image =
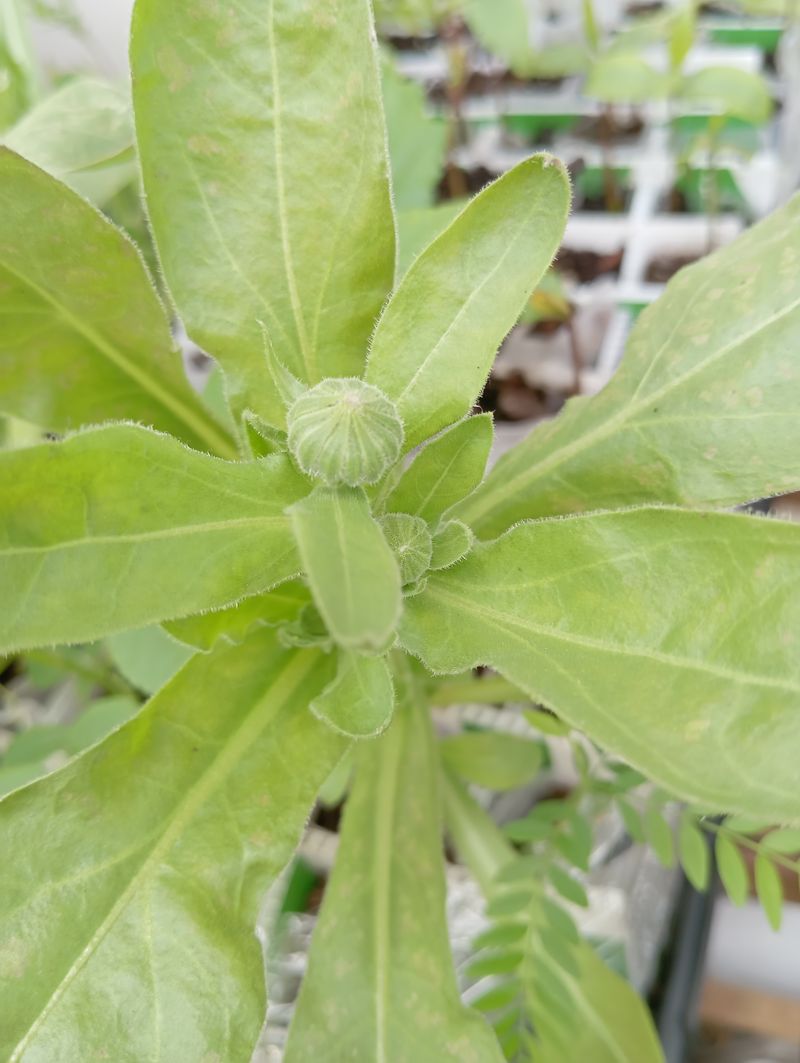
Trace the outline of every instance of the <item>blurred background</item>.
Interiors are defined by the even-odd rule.
[[[459,210],[465,198],[533,151],[549,150],[570,166],[575,203],[562,249],[502,349],[480,405],[495,413],[501,450],[557,412],[570,397],[600,390],[619,364],[631,326],[677,270],[728,242],[795,192],[800,182],[800,0],[750,0],[742,3],[630,2],[615,0],[374,0],[382,55],[384,94],[403,270]],[[598,823],[588,884],[592,901],[587,930],[653,1004],[669,1060],[794,1063],[800,1059],[800,893],[797,852],[777,854],[784,895],[781,929],[774,932],[750,881],[746,903],[736,906],[719,890],[698,894],[650,836],[650,848],[620,843],[626,824]],[[127,40],[132,0],[0,0],[0,140],[70,184],[133,235],[158,273],[139,193],[127,80]],[[0,663],[0,793],[53,769],[131,715],[190,653],[155,628],[114,637],[94,646],[47,650]],[[259,1058],[277,1058],[333,848],[341,795],[334,782],[276,906],[264,919],[278,920],[284,933],[273,957],[272,1032]],[[495,816],[509,820],[574,783],[574,746],[556,735],[542,740],[542,771],[522,795],[482,795]],[[449,910],[456,960],[464,964],[479,924],[479,899],[467,880],[452,868]],[[187,371],[214,401],[216,383],[211,362],[184,337]],[[36,426],[0,418],[0,445],[17,446],[41,437]],[[442,728],[489,724],[474,707],[458,706],[439,721]],[[796,497],[758,502],[755,509],[791,519],[799,513]],[[753,845],[742,855],[750,874],[761,825],[752,824]]]

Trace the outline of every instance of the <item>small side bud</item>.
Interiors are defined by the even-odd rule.
[[[415,583],[427,572],[431,561],[432,539],[426,522],[418,517],[407,514],[395,513],[386,516],[380,521],[385,537],[397,560],[403,585]]]
[[[377,482],[400,455],[403,439],[403,427],[395,406],[379,389],[356,378],[335,378],[321,382],[297,398],[288,411],[287,418],[289,449],[300,467],[306,474],[331,486],[344,484],[353,487]]]

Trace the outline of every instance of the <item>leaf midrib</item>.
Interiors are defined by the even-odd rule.
[[[693,366],[682,375],[666,381],[661,387],[645,395],[637,401],[627,403],[600,425],[557,450],[534,465],[529,465],[521,472],[499,483],[492,489],[479,490],[465,505],[462,518],[469,524],[480,524],[482,518],[505,499],[525,490],[538,479],[605,437],[612,435],[619,425],[623,424],[649,405],[662,399],[667,395],[710,367],[717,361],[746,343],[798,309],[800,302],[800,297],[786,308],[762,321],[753,329],[720,348],[706,360]],[[516,447],[509,455],[519,455]],[[498,465],[498,471],[502,470],[502,465]],[[645,421],[642,427],[650,425]],[[655,424],[661,423],[656,419]]]
[[[141,865],[70,968],[55,988],[32,1024],[9,1056],[9,1063],[18,1063],[34,1037],[72,983],[96,952],[139,888],[147,885],[162,858],[180,833],[191,821],[200,808],[222,784],[239,758],[248,751],[269,722],[276,717],[316,663],[314,653],[300,651],[293,655],[288,655],[287,664],[279,673],[208,767],[180,801]]]
[[[239,456],[236,448],[224,432],[215,425],[211,419],[200,416],[178,396],[161,386],[154,374],[149,374],[129,359],[126,354],[88,324],[82,321],[55,295],[3,260],[2,267],[54,309],[74,332],[81,336],[143,390],[148,393],[174,416],[188,426],[197,437],[205,441],[215,454],[235,461]]]

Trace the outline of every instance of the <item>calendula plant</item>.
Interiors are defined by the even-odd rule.
[[[499,680],[436,679],[485,665],[670,794],[709,812],[740,812],[785,827],[800,820],[797,791],[800,528],[721,510],[799,485],[797,201],[677,278],[639,322],[618,375],[599,396],[577,400],[484,473],[493,434],[490,416],[471,415],[498,346],[553,258],[564,228],[570,195],[563,166],[545,154],[526,160],[476,197],[395,283],[395,230],[371,11],[367,0],[248,0],[176,4],[137,0],[131,48],[138,152],[165,283],[189,334],[221,364],[230,411],[216,418],[186,384],[166,313],[131,242],[74,191],[7,148],[0,153],[3,344],[0,356],[0,409],[61,437],[0,454],[0,654],[93,640],[157,624],[197,651],[139,713],[61,770],[12,793],[0,804],[0,1056],[10,1060],[249,1060],[265,1016],[265,984],[256,921],[265,894],[291,859],[320,789],[347,755],[355,768],[340,839],[285,1059],[495,1061],[507,1055],[571,1058],[658,1060],[659,1047],[642,1003],[573,932],[558,897],[580,901],[574,878],[518,857],[462,786],[470,751],[434,740],[430,704],[504,689]],[[496,1030],[460,1001],[446,940],[441,805],[455,846],[491,897],[491,919],[524,929],[519,982],[533,1006],[533,1020]]]

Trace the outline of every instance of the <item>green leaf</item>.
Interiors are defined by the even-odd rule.
[[[571,727],[550,712],[532,709],[525,709],[522,714],[531,726],[543,734],[555,737],[565,737],[570,733]]]
[[[741,906],[745,904],[749,894],[749,877],[746,865],[741,852],[737,845],[724,834],[720,833],[716,835],[715,852],[718,871],[726,893],[734,905]]]
[[[447,141],[447,129],[445,121],[428,113],[426,94],[423,86],[400,75],[389,60],[382,63],[382,87],[392,174],[392,188],[395,206],[398,211],[427,207],[432,203],[445,160]]]
[[[309,486],[286,458],[275,457],[252,463],[232,463],[191,451],[175,440],[135,426],[120,425],[85,431],[63,441],[0,454],[0,495],[4,503],[0,517],[0,648],[8,650],[58,643],[77,643],[177,616],[225,606],[294,576],[300,566],[283,509],[307,492]]]
[[[221,362],[229,379],[229,396],[237,414],[247,408],[278,426],[283,408],[264,371],[262,321],[279,359],[294,375],[312,384],[330,376],[360,375],[369,337],[393,279],[395,247],[378,64],[367,0],[331,0],[323,6],[313,0],[241,0],[235,5],[165,5],[159,0],[137,0],[131,49],[136,123],[148,207],[166,279],[189,334]]]
[[[793,855],[800,853],[800,829],[780,828],[770,832],[759,841],[764,848],[774,852]]]
[[[730,245],[680,272],[660,299],[639,317],[617,375],[597,397],[570,401],[559,418],[535,430],[529,438],[501,458],[480,489],[454,512],[482,537],[494,537],[518,520],[545,515],[650,502],[725,506],[795,489],[800,483],[796,459],[800,448],[800,419],[796,416],[800,371],[788,355],[800,339],[800,272],[797,268],[796,232],[800,221],[800,195]]]
[[[0,356],[0,410],[57,432],[109,419],[136,420],[171,433],[198,448],[236,458],[237,451],[226,432],[216,424],[198,396],[190,389],[169,330],[169,323],[137,251],[124,234],[66,186],[6,148],[0,147],[0,209],[5,233],[0,251],[0,277],[4,308],[4,341]]]
[[[252,630],[264,626],[275,626],[295,619],[303,607],[311,601],[307,587],[299,579],[282,584],[268,594],[252,596],[228,608],[167,622],[163,625],[170,635],[187,645],[206,652],[213,649],[219,639],[233,644],[240,643]]]
[[[536,68],[536,58],[531,45],[531,23],[533,16],[524,0],[463,0],[462,5],[464,16],[472,32],[480,43],[490,54],[503,60],[514,73],[522,77],[531,76]]]
[[[494,1011],[505,1007],[513,1002],[519,994],[519,982],[515,980],[504,984],[493,987],[471,1002],[471,1006],[479,1011],[486,1012]]]
[[[501,870],[517,860],[514,850],[489,814],[474,798],[463,783],[445,768],[442,773],[442,789],[444,817],[448,833],[461,859],[470,869],[485,895]]]
[[[526,923],[503,922],[496,925],[478,935],[473,942],[473,947],[475,951],[492,948],[496,948],[517,943],[524,937],[527,931]]]
[[[136,177],[133,125],[129,95],[117,86],[97,78],[79,76],[69,81],[36,105],[2,138],[5,145],[63,182],[98,205],[103,205]]]
[[[386,501],[386,509],[418,516],[434,525],[449,508],[469,495],[482,482],[493,439],[493,421],[491,413],[465,418],[432,441],[418,453]]]
[[[782,920],[783,892],[779,873],[767,855],[762,852],[757,854],[755,861],[755,879],[756,893],[771,926],[775,931],[779,930]]]
[[[552,863],[548,867],[547,871],[551,882],[560,895],[572,904],[587,907],[589,902],[585,889],[578,881],[556,864]]]
[[[464,416],[469,410],[483,386],[500,342],[516,321],[531,292],[551,262],[563,235],[569,203],[569,183],[562,165],[550,155],[539,154],[517,166],[480,193],[412,265],[393,294],[380,319],[373,337],[366,376],[395,401],[405,425],[407,450]]]
[[[704,891],[708,888],[710,873],[710,851],[704,835],[689,814],[684,813],[681,818],[678,837],[679,845],[680,860],[687,877],[696,890]]]
[[[182,667],[193,653],[189,648],[175,641],[159,626],[155,625],[137,630],[122,632],[107,639],[109,653],[116,668],[128,682],[147,695],[155,693]]]
[[[249,1061],[264,1015],[263,959],[254,930],[264,892],[291,856],[318,788],[343,753],[346,744],[305,710],[327,673],[316,652],[282,653],[270,632],[260,632],[241,646],[194,657],[134,720],[66,768],[0,803],[0,836],[4,858],[0,873],[0,989],[3,1001],[0,1056],[17,1060],[99,1058],[110,1050],[118,1060],[158,1059],[194,1063],[213,1052],[234,1063]],[[124,993],[126,1006],[108,1008],[109,993]]]
[[[669,83],[666,74],[657,70],[639,56],[627,52],[607,54],[601,57],[593,64],[584,89],[587,96],[609,104],[621,103],[636,104],[662,99],[666,95]]]
[[[443,524],[432,540],[432,553],[429,568],[434,571],[450,567],[466,556],[472,548],[475,540],[471,530],[462,521],[454,520]]]
[[[637,809],[629,803],[623,799],[617,798],[616,802],[626,830],[634,842],[643,843],[645,840],[645,833],[641,815]]]
[[[397,225],[399,246],[397,272],[397,282],[403,277],[419,254],[445,230],[463,209],[465,201],[461,199],[442,202],[431,207],[400,211],[397,218]]]
[[[41,90],[40,81],[41,77],[31,37],[25,0],[5,0],[0,9],[0,131],[13,123],[32,103]]]
[[[422,519],[406,513],[391,513],[381,519],[380,526],[397,562],[402,585],[414,584],[424,576],[429,567],[432,554],[432,541],[428,527]]]
[[[492,1032],[482,1019],[462,1006],[454,977],[444,912],[445,888],[438,807],[438,756],[427,707],[421,699],[407,661],[398,677],[399,700],[393,723],[385,735],[360,749],[354,785],[346,806],[336,863],[327,887],[285,1055],[285,1063],[330,1058],[332,1044],[339,1059],[440,1061],[447,1059],[485,1063],[502,1059]]]
[[[788,523],[738,515],[649,508],[542,521],[517,527],[495,542],[477,546],[462,563],[442,573],[430,573],[425,593],[407,600],[400,641],[435,672],[459,672],[479,664],[492,666],[567,721],[684,800],[788,823],[798,818],[797,758],[800,724],[796,709],[800,685],[800,661],[791,642],[775,634],[800,627],[800,601],[787,574],[799,571],[800,527]]]
[[[393,554],[371,512],[363,489],[342,488],[318,488],[289,511],[303,566],[317,606],[331,635],[338,644],[346,648],[384,650],[397,625],[402,605],[399,570]]]
[[[487,976],[507,974],[517,969],[525,958],[522,950],[505,950],[482,955],[479,959],[470,963],[467,969],[469,976],[476,980]]]
[[[529,888],[499,892],[491,897],[486,907],[486,916],[492,919],[500,919],[518,914],[529,908],[532,902],[532,892]]]
[[[348,651],[339,651],[337,673],[335,677],[315,699],[310,706],[312,712],[321,720],[341,734],[355,738],[372,737],[384,731],[391,721],[394,704],[394,692],[391,674],[385,658],[362,656]]]
[[[518,788],[537,776],[542,766],[542,752],[538,743],[501,732],[489,731],[471,731],[443,739],[440,746],[445,764],[458,775],[469,781],[488,788],[502,791]]]
[[[773,101],[766,83],[759,74],[729,66],[708,66],[683,79],[679,96],[682,101],[689,105],[707,108],[727,118],[735,118],[755,124],[761,124],[769,120],[773,110]]]
[[[658,800],[652,800],[646,809],[643,818],[643,823],[647,842],[653,850],[659,861],[666,867],[672,866],[674,862],[674,841],[672,827],[665,819]]]

